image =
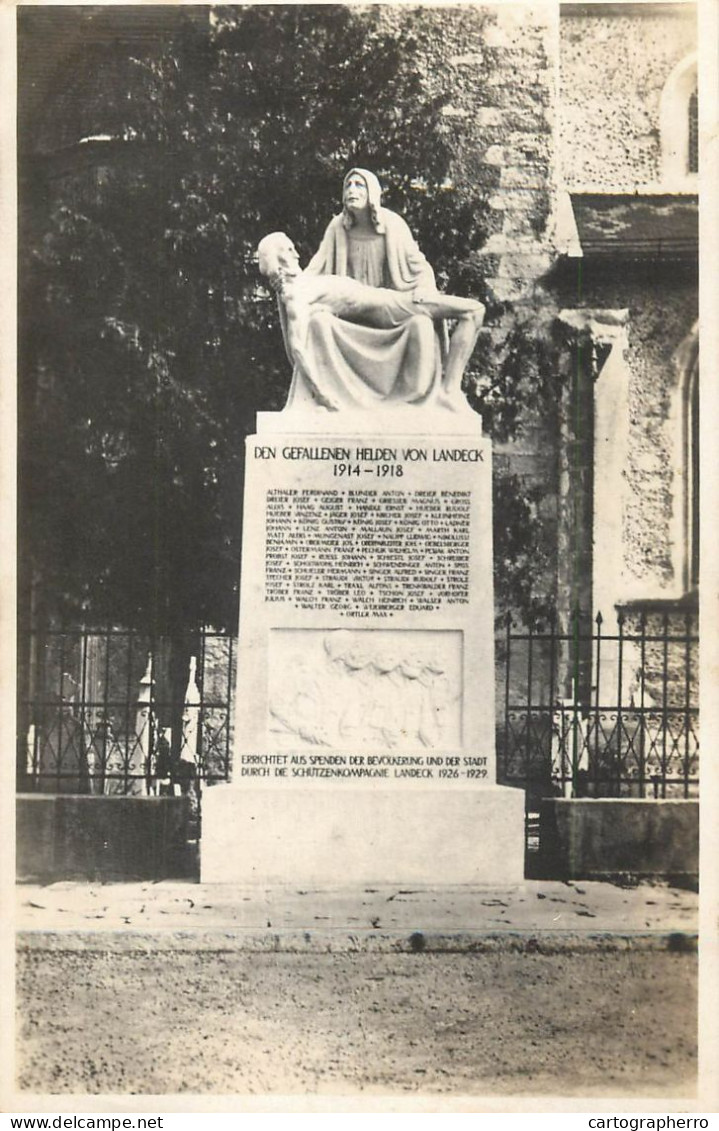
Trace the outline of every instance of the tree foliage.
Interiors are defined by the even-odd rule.
[[[24,162],[21,282],[21,501],[24,511],[22,554],[53,614],[113,621],[171,632],[203,621],[231,627],[235,613],[241,520],[243,437],[253,431],[256,410],[281,409],[289,377],[272,298],[259,284],[255,258],[257,240],[271,230],[284,229],[295,239],[304,261],[316,247],[328,219],[338,211],[341,179],[352,164],[374,169],[386,187],[386,203],[407,218],[444,287],[483,296],[483,280],[472,256],[487,236],[489,187],[462,175],[462,140],[444,113],[452,97],[451,75],[428,66],[428,52],[437,50],[437,14],[348,5],[219,7],[205,23],[192,11],[150,42],[111,37],[61,61],[54,100],[49,98],[36,125],[36,151]],[[501,364],[480,350],[475,360],[474,404],[508,434],[517,423],[516,390],[511,389],[512,351],[510,330]],[[498,555],[515,552],[499,529]],[[60,9],[58,19],[78,19],[78,9]],[[127,7],[108,19],[133,19]],[[33,34],[29,14],[20,33]]]

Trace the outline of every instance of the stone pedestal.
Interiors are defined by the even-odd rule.
[[[212,820],[212,829],[202,831],[202,881],[335,886],[352,883],[381,884],[519,884],[523,879],[524,794],[519,790],[496,787],[463,791],[431,788],[413,789],[356,785],[322,790],[312,785],[302,790],[212,788],[205,796],[212,803],[206,820]]]
[[[339,414],[260,414],[257,435],[247,439],[247,451],[233,781],[204,791],[201,879],[206,882],[337,884],[346,882],[511,883],[523,879],[523,793],[495,785],[491,471],[491,450],[475,414],[442,414],[442,433],[430,430],[439,418],[406,405],[377,417]]]

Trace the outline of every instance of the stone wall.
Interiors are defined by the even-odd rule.
[[[554,132],[556,108],[556,64],[558,41],[558,9],[553,5],[510,5],[417,8],[388,4],[384,18],[420,38],[426,47],[425,82],[440,89],[449,77],[453,93],[452,102],[444,108],[445,126],[458,154],[452,176],[456,185],[470,184],[487,192],[490,210],[488,239],[479,253],[491,295],[502,301],[522,296],[551,265],[553,232]]]
[[[557,16],[554,7],[513,5],[493,8],[485,34],[485,51],[492,70],[489,86],[488,105],[478,114],[494,124],[486,127],[483,162],[500,167],[499,184],[489,203],[502,222],[485,246],[484,253],[499,256],[492,287],[500,300],[520,297],[551,265],[553,259],[554,185],[554,135],[556,115],[555,65],[558,42]]]
[[[560,112],[558,135],[561,177],[571,191],[629,192],[641,186],[659,187],[662,179],[660,132],[660,106],[662,91],[674,68],[696,49],[696,10],[693,4],[668,4],[582,5],[563,6],[560,33]]]
[[[681,504],[682,439],[678,425],[675,401],[680,394],[680,378],[675,361],[675,354],[697,317],[695,280],[680,279],[678,271],[673,281],[671,304],[667,304],[656,284],[635,295],[630,329],[628,362],[631,371],[629,453],[625,476],[632,500],[623,514],[626,571],[631,577],[635,594],[640,587],[644,596],[682,596],[682,548],[675,545],[677,537],[683,540],[683,530],[676,531],[677,511]]]
[[[687,591],[686,441],[681,367],[676,356],[697,318],[697,268],[686,248],[683,259],[662,258],[662,244],[685,232],[677,201],[687,196],[655,195],[665,189],[684,195],[697,189],[686,169],[679,179],[667,182],[667,94],[685,63],[692,84],[691,58],[696,49],[696,7],[691,4],[564,4],[560,24],[557,135],[559,181],[574,193],[593,191],[599,194],[648,193],[647,219],[632,210],[631,198],[625,212],[606,213],[591,239],[614,242],[613,253],[577,260],[575,273],[566,269],[553,293],[560,308],[602,319],[620,315],[624,321],[623,374],[611,377],[623,403],[622,437],[611,437],[612,485],[603,487],[615,496],[617,532],[607,536],[616,547],[616,563],[607,561],[594,514],[595,575],[601,582],[593,596],[607,616],[615,602],[682,598]],[[601,347],[592,362],[595,408],[603,383]],[[687,128],[687,86],[678,102],[678,129]],[[594,407],[588,400],[582,411],[589,414]],[[560,562],[568,557],[560,546]],[[617,583],[607,579],[614,570]]]
[[[17,877],[19,881],[47,883],[70,880],[97,882],[122,882],[171,878],[195,878],[197,863],[193,849],[188,843],[190,807],[187,797],[111,797],[32,795],[22,794],[17,797]]]
[[[597,880],[625,877],[656,877],[694,887],[698,876],[698,803],[692,800],[565,800],[556,798],[542,802],[540,820],[544,874],[557,878]]]
[[[625,462],[621,468],[622,492],[621,508],[622,580],[614,598],[619,601],[650,599],[677,599],[685,595],[686,532],[683,523],[683,479],[682,376],[677,358],[678,350],[691,331],[697,316],[696,267],[692,264],[668,263],[663,266],[655,263],[626,265],[585,275],[583,290],[584,308],[627,311],[626,325],[625,370],[628,415]]]

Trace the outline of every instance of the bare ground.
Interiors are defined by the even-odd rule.
[[[656,950],[592,951],[550,954],[520,952],[384,954],[255,953],[223,951],[153,953],[67,950],[20,950],[18,962],[18,1087],[38,1093],[408,1093],[687,1096],[694,1094],[696,1066],[696,954]]]

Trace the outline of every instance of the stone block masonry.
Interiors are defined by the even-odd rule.
[[[444,108],[446,131],[457,156],[451,174],[453,185],[481,195],[489,204],[486,226],[489,240],[485,247],[473,250],[487,257],[483,267],[489,295],[506,302],[524,296],[550,265],[553,235],[554,131],[557,92],[556,81],[559,34],[557,6],[512,4],[419,9],[387,4],[384,19],[393,26],[421,35],[426,48],[423,78],[430,89],[452,88],[451,104]]]

